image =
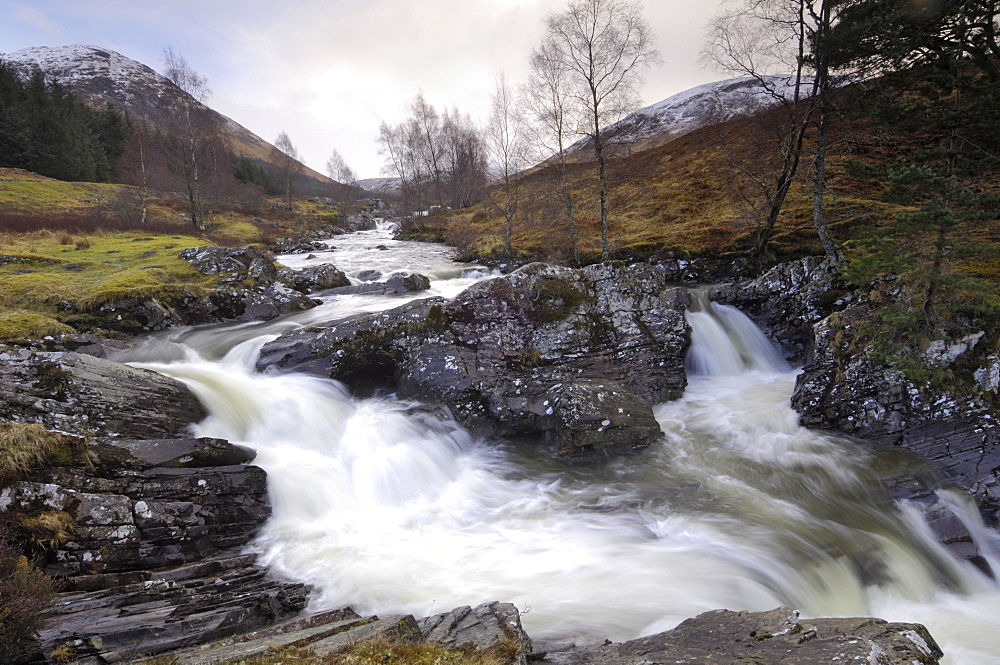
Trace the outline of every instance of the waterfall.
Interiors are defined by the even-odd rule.
[[[692,344],[686,360],[686,368],[690,374],[714,376],[736,375],[748,370],[783,371],[789,368],[780,352],[763,331],[738,308],[709,301],[704,292],[692,291],[693,304],[684,315],[692,330]]]
[[[258,374],[251,369],[254,350],[288,324],[288,320],[255,328],[256,337],[240,327],[228,348],[208,328],[172,336],[158,363],[152,350],[140,356],[147,366],[186,382],[211,414],[196,427],[196,434],[224,437],[257,450],[257,463],[267,471],[273,515],[251,547],[277,572],[312,585],[314,611],[350,605],[362,612],[408,612],[420,616],[492,600],[512,601],[524,611],[523,624],[533,637],[579,641],[622,640],[671,628],[684,619],[712,609],[765,610],[791,605],[809,616],[870,616],[925,623],[956,665],[985,665],[1000,662],[1000,648],[994,638],[1000,591],[994,581],[939,543],[914,505],[894,502],[882,488],[879,469],[889,464],[876,447],[804,429],[788,404],[795,375],[763,332],[735,308],[705,303],[687,314],[692,330],[689,388],[683,398],[655,407],[664,440],[638,457],[576,465],[553,459],[520,443],[476,440],[454,422],[428,415],[417,405],[386,399],[357,399],[337,382],[298,374]],[[994,545],[998,535],[976,521],[974,505],[944,496],[981,542]],[[432,287],[446,293],[456,287],[450,280],[474,280],[488,275],[441,265]],[[329,302],[330,312],[354,307],[351,303]]]

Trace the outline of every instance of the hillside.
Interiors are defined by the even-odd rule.
[[[161,124],[171,100],[186,94],[169,80],[149,67],[114,51],[95,46],[78,44],[58,47],[30,47],[6,54],[0,54],[0,61],[14,68],[24,77],[30,77],[34,71],[41,71],[49,81],[61,84],[87,102],[96,106],[110,103],[116,108],[157,125]],[[225,137],[234,153],[270,164],[272,145],[227,116],[211,111],[219,120]],[[326,186],[335,183],[329,178],[303,164],[303,174],[315,184]]]

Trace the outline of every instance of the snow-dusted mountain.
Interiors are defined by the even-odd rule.
[[[165,101],[182,93],[173,83],[147,66],[113,51],[89,45],[71,45],[59,47],[30,47],[7,54],[0,54],[0,60],[17,70],[22,77],[28,77],[38,69],[51,81],[60,83],[89,103],[100,104],[110,101],[117,107],[141,117],[152,117]]]
[[[639,110],[604,130],[615,135],[616,142],[632,144],[633,150],[655,147],[699,128],[758,113],[777,104],[781,96],[790,99],[793,92],[793,80],[787,76],[764,76],[764,84],[752,77],[732,79],[697,86]],[[573,145],[571,150],[579,150],[591,144],[586,139]]]
[[[357,181],[357,186],[369,192],[386,195],[391,195],[399,193],[401,182],[398,177],[381,177],[377,178],[368,178]]]
[[[117,108],[156,125],[169,110],[169,102],[186,93],[168,79],[147,66],[112,50],[90,45],[77,45],[55,47],[30,47],[6,54],[0,54],[0,61],[13,68],[23,77],[30,77],[34,71],[41,71],[49,81],[57,82],[72,91],[89,104],[100,105],[110,102]],[[216,112],[234,151],[266,162],[270,160],[271,144],[233,120]],[[305,173],[321,183],[331,182],[327,177],[306,167]]]

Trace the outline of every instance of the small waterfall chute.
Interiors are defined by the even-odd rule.
[[[780,351],[763,330],[738,308],[709,301],[703,292],[693,292],[694,302],[691,308],[685,313],[685,317],[692,330],[692,341],[685,363],[686,369],[690,374],[716,377],[736,375],[748,370],[755,370],[767,372],[787,372],[790,368]]]

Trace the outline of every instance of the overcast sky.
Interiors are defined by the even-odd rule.
[[[208,104],[272,143],[280,131],[286,131],[308,165],[322,172],[332,149],[337,149],[361,178],[381,176],[383,161],[376,151],[379,121],[399,122],[418,90],[438,109],[456,106],[481,121],[485,116],[496,73],[503,69],[514,83],[525,79],[528,55],[542,36],[544,15],[562,10],[567,0],[187,0],[0,0],[0,54],[31,46],[58,46],[80,43],[107,47],[162,72],[163,47],[170,46],[209,80],[212,91]],[[655,34],[664,63],[647,75],[642,97],[646,106],[694,86],[726,77],[700,66],[698,58],[705,27],[719,0],[645,0],[645,14]]]

